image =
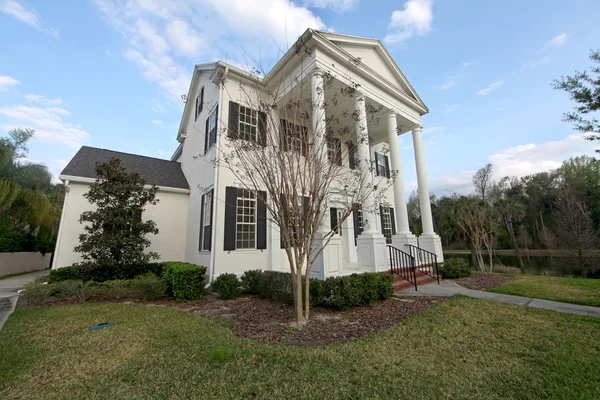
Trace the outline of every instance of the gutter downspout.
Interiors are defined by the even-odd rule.
[[[218,196],[218,192],[219,188],[218,184],[220,167],[217,162],[215,176],[213,202],[213,225],[212,230],[213,244],[216,243],[216,222],[217,210],[219,206],[219,201],[215,201]],[[211,263],[210,268],[209,283],[213,282],[215,278],[215,268],[216,248],[213,248],[211,255]],[[223,103],[223,87],[219,83],[219,113],[218,118],[221,122],[222,120],[221,116],[224,108]],[[220,135],[217,135],[217,142],[215,148],[215,161],[219,161],[217,159],[219,156]],[[226,66],[221,82],[225,85],[227,76],[230,68]]]

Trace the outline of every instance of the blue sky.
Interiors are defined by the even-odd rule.
[[[589,49],[600,47],[599,0],[515,0],[493,1],[469,0],[189,0],[173,1],[129,0],[0,0],[0,132],[16,127],[31,127],[37,131],[28,159],[44,162],[56,176],[82,144],[168,159],[177,145],[176,136],[183,105],[179,96],[186,93],[194,64],[220,59],[243,63],[243,51],[261,57],[268,66],[279,57],[276,44],[283,48],[308,27],[382,39],[389,51],[431,111],[423,118],[425,147],[430,187],[437,194],[468,190],[473,172],[489,161],[495,165],[496,176],[521,175],[554,168],[571,155],[592,154],[595,147],[561,120],[562,113],[573,108],[567,94],[551,89],[552,79],[590,67]],[[407,190],[417,188],[410,135],[401,138]]]

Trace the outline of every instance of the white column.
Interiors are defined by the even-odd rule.
[[[377,204],[375,203],[374,194],[369,195],[368,192],[372,191],[373,183],[373,177],[367,124],[366,105],[366,99],[363,93],[357,93],[355,99],[355,109],[357,117],[356,129],[357,141],[358,167],[361,171],[362,177],[361,197],[362,201],[363,231],[357,238],[357,243],[358,263],[359,271],[375,272],[389,270],[389,266],[386,260],[386,255],[387,251],[385,237],[377,229],[377,215],[375,211]]]
[[[443,256],[440,237],[434,232],[429,193],[426,172],[422,139],[422,125],[417,125],[412,129],[413,137],[413,142],[415,157],[420,205],[421,218],[423,233],[418,239],[419,247],[436,254],[439,262],[443,262]]]
[[[317,174],[317,180],[320,175],[323,167],[327,162],[326,127],[325,98],[324,90],[323,71],[317,68],[312,71],[311,82],[312,116],[313,144],[313,149],[315,152],[315,169],[314,173]],[[329,227],[330,223],[327,204],[324,203],[325,211],[323,220],[318,230],[319,233],[324,234],[328,233],[331,228]]]
[[[356,127],[357,143],[357,153],[359,160],[358,168],[362,171],[362,178],[361,197],[363,200],[362,204],[363,226],[363,234],[372,234],[377,233],[376,215],[374,211],[376,207],[374,200],[374,195],[367,195],[367,191],[372,191],[373,183],[373,176],[372,172],[370,148],[367,125],[366,108],[366,101],[363,94],[357,93],[355,99],[355,109],[357,117]]]
[[[400,150],[397,132],[397,120],[396,113],[392,111],[388,115],[388,122],[387,126],[388,134],[388,142],[390,149],[390,154],[391,168],[395,173],[395,179],[393,183],[394,200],[397,231],[399,233],[406,233],[410,232],[405,192]]]
[[[425,234],[434,234],[429,193],[426,172],[426,168],[422,140],[422,125],[417,125],[412,129],[413,137],[413,142],[417,176],[418,184],[418,189],[420,204],[420,209],[423,232]]]

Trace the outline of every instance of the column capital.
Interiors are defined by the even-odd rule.
[[[321,78],[324,74],[324,71],[320,68],[316,66],[312,69],[311,74],[311,76],[321,76]]]
[[[394,119],[397,118],[397,114],[396,111],[392,110],[389,110],[387,116],[389,119],[394,118]]]
[[[414,126],[413,126],[412,130],[413,132],[418,131],[420,133],[422,132],[423,126],[423,125],[419,123]]]

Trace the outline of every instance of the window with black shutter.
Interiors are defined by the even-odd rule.
[[[266,192],[260,191],[255,191],[227,186],[226,190],[224,250],[249,249],[267,249],[266,232],[266,203]]]
[[[217,105],[206,120],[205,135],[205,154],[216,142],[217,135],[218,115],[218,105]]]
[[[380,206],[380,212],[381,226],[382,234],[385,236],[387,245],[392,243],[392,237],[395,232],[395,225],[393,208],[389,207],[384,207]]]
[[[308,131],[306,127],[282,119],[280,120],[281,138],[281,144],[284,151],[291,151],[306,156],[306,147],[307,133]]]
[[[211,251],[212,237],[212,213],[214,197],[214,190],[212,190],[203,195],[203,205],[202,232],[203,230],[202,239],[202,250],[207,251]]]
[[[356,147],[354,143],[348,141],[347,145],[348,149],[348,153],[349,167],[351,169],[356,169]]]
[[[242,139],[248,141],[257,143],[263,146],[266,146],[267,133],[267,122],[265,113],[239,104],[230,100],[229,106],[228,135],[229,139]]]
[[[389,178],[390,176],[389,163],[388,156],[385,155],[380,153],[375,152],[376,170],[376,175]]]
[[[327,148],[328,160],[331,162],[341,166],[342,165],[341,142],[340,138],[329,138],[327,141]]]

